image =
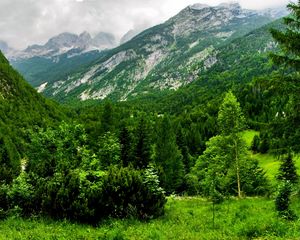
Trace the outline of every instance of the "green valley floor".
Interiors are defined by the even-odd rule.
[[[300,239],[300,220],[290,221],[283,220],[278,218],[274,210],[274,203],[272,199],[262,198],[230,199],[219,205],[215,205],[215,215],[213,223],[213,208],[212,203],[202,198],[176,197],[170,197],[167,202],[165,215],[157,219],[151,220],[147,222],[142,222],[134,220],[110,220],[103,222],[96,227],[86,225],[71,223],[67,221],[56,221],[37,218],[35,219],[10,218],[0,222],[0,239],[90,239]],[[296,199],[291,206],[300,217],[300,203]]]

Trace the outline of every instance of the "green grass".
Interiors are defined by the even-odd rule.
[[[249,152],[251,157],[254,159],[258,160],[260,165],[266,172],[266,176],[274,183],[275,183],[276,177],[280,164],[280,159],[272,154],[268,153],[262,154],[261,153],[253,154],[250,150]],[[242,136],[245,141],[246,141],[247,147],[249,147],[250,148],[252,141],[255,135],[259,135],[259,132],[252,130],[247,130],[243,132]],[[294,159],[298,174],[300,175],[300,155],[295,155]]]
[[[228,200],[221,204],[215,207],[215,222],[213,226],[213,219],[212,204],[205,199],[197,198],[169,198],[166,207],[166,213],[163,217],[147,222],[142,222],[135,220],[109,220],[102,223],[97,227],[72,223],[65,221],[57,221],[41,219],[32,219],[10,218],[0,222],[0,239],[98,239],[254,239],[300,239],[300,221],[290,222],[278,218],[275,213],[273,200],[261,198],[250,198],[239,200],[234,199]],[[299,201],[294,201],[293,206],[294,210],[300,215],[300,205]]]

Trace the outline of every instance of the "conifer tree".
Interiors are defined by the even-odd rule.
[[[146,119],[145,116],[142,116],[139,121],[137,129],[135,134],[137,139],[136,140],[136,144],[134,154],[134,166],[138,169],[143,169],[147,167],[150,162],[151,156],[151,147],[150,136],[149,127]]]
[[[279,44],[283,52],[279,54],[272,53],[271,56],[274,62],[278,64],[281,64],[295,68],[299,73],[300,69],[300,13],[300,0],[298,0],[298,3],[291,3],[287,6],[291,13],[289,16],[284,18],[284,22],[287,27],[285,32],[279,31],[281,30],[271,29],[271,33],[273,37]]]
[[[292,158],[292,155],[289,153],[282,161],[282,162],[279,169],[279,173],[277,177],[278,180],[289,181],[292,183],[296,183],[298,181],[298,177],[296,167]]]
[[[279,117],[273,122],[271,130],[273,139],[280,143],[280,147],[279,151],[282,153],[286,153],[287,149],[291,149],[300,153],[300,145],[298,140],[300,136],[300,58],[300,1],[288,4],[287,8],[290,10],[291,14],[283,19],[286,26],[284,31],[273,29],[271,31],[272,36],[279,45],[281,52],[277,53],[272,53],[271,57],[275,64],[286,67],[286,70],[282,76],[280,76],[278,84],[274,78],[274,86],[277,86],[280,99],[286,99],[286,104],[284,110],[280,110],[279,115],[283,115],[279,122]]]
[[[132,150],[133,140],[131,134],[126,126],[125,125],[121,127],[120,135],[119,140],[120,138],[121,155],[120,157],[121,157],[122,164],[125,168],[126,167],[133,161],[132,156]]]
[[[176,137],[173,131],[171,123],[169,117],[164,117],[162,121],[159,126],[157,139],[156,146],[156,155],[155,160],[157,165],[161,167],[163,171],[161,174],[161,181],[164,188],[168,193],[171,193],[179,190],[183,182],[184,170],[184,166],[182,160],[182,156],[180,151],[176,143]]]
[[[112,131],[114,127],[114,111],[113,106],[111,102],[106,102],[108,103],[105,103],[103,111],[101,118],[102,132],[105,132]]]

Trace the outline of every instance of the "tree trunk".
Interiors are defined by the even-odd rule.
[[[238,148],[237,140],[235,138],[235,155],[236,167],[237,183],[238,196],[239,198],[243,197],[241,195],[240,176],[240,172],[239,163]]]

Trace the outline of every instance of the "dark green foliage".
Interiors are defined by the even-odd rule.
[[[263,135],[262,133],[261,137],[260,144],[258,149],[260,153],[264,153],[263,154],[268,152],[270,146],[269,145],[269,136],[267,134]]]
[[[9,183],[18,175],[20,171],[21,165],[20,157],[17,150],[15,146],[7,136],[1,136],[0,134],[0,182],[4,182]]]
[[[102,116],[101,118],[102,132],[105,132],[113,130],[114,124],[114,115],[113,110],[114,112],[113,106],[111,102],[106,102],[104,106]]]
[[[260,137],[257,135],[255,135],[252,141],[251,146],[251,150],[255,153],[257,153],[259,151],[260,141]]]
[[[125,167],[129,166],[133,159],[133,141],[132,134],[131,134],[126,126],[122,126],[121,131],[120,129],[119,143],[120,141],[121,154],[120,156],[122,164]]]
[[[148,219],[162,215],[164,205],[166,201],[163,190],[159,186],[158,177],[150,170],[145,170],[144,176],[140,174],[140,171],[127,168],[118,169],[113,167],[109,169],[103,184],[103,188],[100,203],[107,203],[103,207],[103,214],[115,217],[136,217],[142,219]]]
[[[295,215],[291,209],[290,208],[290,199],[292,191],[292,186],[289,181],[283,181],[281,185],[279,187],[278,195],[276,196],[275,203],[275,207],[278,212],[279,216],[284,218],[288,220],[292,220],[295,219]]]
[[[279,104],[276,116],[271,125],[270,131],[275,142],[276,151],[280,154],[287,153],[288,149],[298,152],[300,151],[300,146],[298,142],[300,131],[299,127],[300,125],[300,109],[299,86],[300,79],[299,75],[300,67],[300,20],[300,1],[288,4],[288,8],[292,13],[284,19],[285,28],[283,31],[272,29],[271,32],[274,39],[280,46],[281,52],[277,53],[272,53],[271,56],[272,60],[277,64],[283,66],[285,71],[283,71],[280,78],[273,80],[273,84],[277,91],[279,102],[283,100],[282,107]]]
[[[182,156],[180,151],[176,143],[176,139],[169,117],[165,115],[159,125],[158,129],[156,146],[155,155],[155,161],[157,165],[161,167],[162,171],[161,172],[161,180],[163,188],[169,193],[175,192],[179,190],[183,183],[184,170],[184,166],[182,160]]]
[[[278,176],[277,174],[277,179],[280,180],[284,181],[288,181],[292,183],[297,183],[299,178],[298,176],[296,167],[291,154],[290,153],[285,157],[283,158],[280,166]]]
[[[136,139],[136,143],[134,153],[134,162],[133,164],[135,168],[140,169],[145,169],[148,165],[150,163],[151,157],[151,144],[150,133],[149,124],[145,116],[141,116],[139,120],[137,128],[135,133]]]
[[[272,54],[271,56],[275,63],[293,67],[298,71],[300,71],[300,44],[299,46],[300,39],[300,35],[299,31],[300,25],[300,2],[296,3],[290,3],[287,8],[291,11],[291,15],[284,18],[284,22],[288,28],[284,32],[273,29],[271,31],[273,38],[279,43],[281,48],[284,51],[280,54]]]

